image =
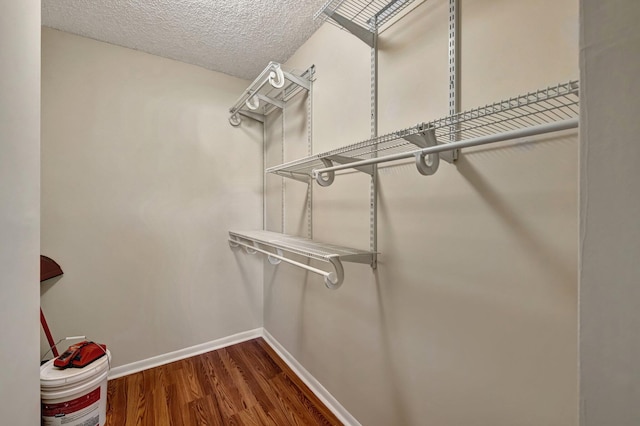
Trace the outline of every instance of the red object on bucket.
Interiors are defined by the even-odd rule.
[[[71,346],[60,356],[54,360],[54,366],[60,368],[67,368],[71,367],[76,368],[82,368],[107,354],[106,349],[106,345],[88,341],[82,341]]]

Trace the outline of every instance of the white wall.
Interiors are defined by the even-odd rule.
[[[39,424],[38,324],[39,240],[40,116],[40,1],[27,0],[18,2],[0,2],[0,294],[0,323],[2,327],[0,345],[0,394],[0,423],[19,426]]]
[[[327,291],[320,278],[288,265],[265,266],[265,327],[364,425],[568,426],[577,424],[577,270],[578,152],[577,131],[541,137],[537,143],[516,147],[508,144],[465,151],[456,167],[443,163],[435,176],[422,178],[411,163],[381,169],[379,193],[379,268],[377,272],[363,265],[345,264],[346,280],[338,291]],[[576,1],[462,0],[462,108],[474,107],[578,77],[578,5]],[[448,1],[427,1],[380,36],[380,134],[446,116],[448,85],[447,42]],[[369,138],[369,48],[355,37],[325,24],[286,65],[301,70],[315,63],[318,77],[314,85],[314,151],[320,152]],[[314,239],[367,249],[369,180],[365,174],[347,173],[327,188],[314,187]],[[303,109],[294,104],[285,111],[285,161],[305,155],[306,141]],[[286,181],[286,232],[304,234],[304,183]],[[268,225],[279,232],[279,178],[268,177],[269,216]],[[281,162],[279,148],[270,148],[268,164]],[[268,143],[277,144],[278,130]]]
[[[232,252],[227,243],[227,229],[258,228],[262,227],[262,126],[248,121],[237,129],[228,124],[228,109],[248,82],[190,65],[44,28],[42,55],[42,252],[60,263],[65,275],[49,281],[42,291],[42,305],[55,338],[82,334],[110,346],[115,367],[262,326],[262,273],[260,260]]]
[[[580,347],[581,410],[580,425],[585,426],[613,425],[620,426],[634,426],[640,424],[640,342],[638,335],[640,328],[640,270],[638,264],[640,257],[640,192],[638,188],[640,181],[640,145],[637,140],[640,130],[637,112],[640,108],[640,86],[637,79],[640,74],[640,4],[633,0],[602,1],[582,0],[581,5],[581,76],[582,80],[580,186]]]

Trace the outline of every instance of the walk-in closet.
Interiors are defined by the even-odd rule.
[[[640,285],[640,198],[637,194],[640,122],[632,115],[640,106],[640,3],[630,0],[444,0],[100,1],[24,0],[0,5],[0,321],[4,324],[0,348],[0,423],[8,425],[126,426],[135,425],[567,426],[640,426]]]

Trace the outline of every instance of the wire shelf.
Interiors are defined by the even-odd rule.
[[[366,29],[379,28],[389,21],[401,11],[415,0],[397,0],[393,1],[383,0],[329,0],[325,4],[314,16],[314,20],[328,21],[339,28],[344,29],[343,26],[329,18],[333,13],[337,13],[352,22]]]
[[[336,289],[341,286],[344,280],[344,269],[341,261],[360,263],[373,265],[375,256],[374,252],[318,242],[305,238],[267,231],[229,231],[229,243],[231,247],[244,247],[248,254],[261,253],[267,255],[269,262],[276,265],[283,261],[316,274],[323,276],[325,284],[329,289]],[[296,254],[311,259],[327,262],[333,267],[333,271],[326,271],[284,256],[284,252]]]
[[[415,150],[417,146],[403,138],[419,134],[428,128],[432,128],[439,143],[446,145],[445,141],[462,141],[561,121],[578,117],[579,111],[579,81],[572,81],[543,89],[432,121],[428,123],[421,123],[412,127],[323,153],[318,154],[269,168],[266,172],[299,179],[314,177],[313,170],[327,168],[326,159],[341,157],[338,162],[344,163],[345,158],[357,161],[406,152]]]
[[[357,258],[371,258],[373,252],[324,243],[319,242],[306,238],[268,231],[258,230],[254,231],[229,231],[230,237],[253,242],[321,261],[328,261],[332,257],[347,261],[352,261]],[[370,261],[363,262],[362,263],[370,263]]]

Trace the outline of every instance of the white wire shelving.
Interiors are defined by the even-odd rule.
[[[333,182],[336,170],[353,169],[372,174],[372,165],[414,157],[419,172],[425,176],[437,172],[440,157],[457,149],[515,139],[574,128],[578,127],[579,101],[579,81],[570,81],[488,105],[449,116],[327,152],[314,155],[268,168],[266,172],[306,182],[314,179],[322,186],[328,186]]]
[[[388,22],[415,0],[328,0],[318,12],[314,15],[314,19],[322,22],[327,21],[336,26],[353,34],[368,44],[373,48],[374,42],[374,34],[377,33],[378,29]]]
[[[229,231],[229,244],[233,247],[244,247],[246,252],[252,254],[257,252],[267,255],[269,262],[275,265],[283,261],[323,276],[325,284],[329,289],[335,289],[341,286],[344,280],[344,271],[342,261],[367,264],[373,263],[373,252],[319,242],[306,238],[268,231],[259,230],[257,231]],[[283,256],[285,252],[329,263],[333,266],[334,271],[329,272]]]
[[[283,70],[280,63],[270,62],[267,66],[243,93],[229,110],[230,115],[229,122],[234,126],[240,125],[242,115],[264,123],[264,117],[277,109],[282,109],[288,100],[289,100],[302,90],[309,91],[315,70],[314,65],[299,75]]]

